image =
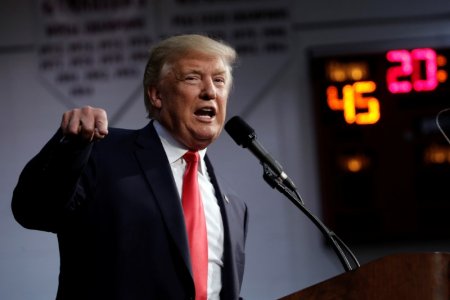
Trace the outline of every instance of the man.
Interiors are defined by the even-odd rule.
[[[88,107],[78,108],[64,113],[59,130],[35,158],[27,164],[14,191],[12,207],[16,220],[26,228],[49,231],[57,234],[60,252],[60,272],[57,299],[125,299],[238,299],[242,281],[245,257],[244,249],[247,227],[247,207],[240,199],[223,196],[209,159],[205,155],[206,147],[216,140],[221,132],[225,121],[227,101],[232,82],[232,65],[236,57],[235,51],[229,46],[201,35],[181,35],[166,39],[152,49],[144,78],[145,103],[151,122],[141,130],[109,129],[106,113],[103,109]],[[187,159],[183,158],[188,150],[201,156],[197,171],[200,194],[200,217],[186,217],[184,186],[189,186],[183,178]],[[203,229],[193,229],[187,223],[201,219],[206,221],[204,253],[189,247],[202,243],[192,242],[191,238],[198,238]],[[199,271],[206,264],[206,271]]]

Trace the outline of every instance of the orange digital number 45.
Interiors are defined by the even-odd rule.
[[[327,97],[327,102],[330,109],[338,111],[339,110],[343,111],[345,121],[349,124],[355,123],[360,125],[375,124],[380,118],[380,107],[378,99],[374,97],[365,95],[376,91],[376,84],[372,81],[359,81],[352,84],[345,85],[342,89],[342,98],[339,98],[338,88],[334,86],[329,86],[326,91]]]

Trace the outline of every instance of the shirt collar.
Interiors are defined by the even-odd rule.
[[[184,145],[179,142],[170,134],[168,130],[161,125],[157,120],[154,120],[153,123],[156,131],[161,141],[167,157],[171,165],[182,158],[182,157],[188,150]],[[204,161],[204,156],[205,158],[207,148],[198,151],[200,156],[200,172],[205,175],[206,167]]]

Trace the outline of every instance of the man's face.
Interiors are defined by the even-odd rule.
[[[231,79],[224,63],[220,58],[197,53],[192,53],[178,60],[170,66],[157,88],[150,88],[148,92],[152,105],[159,110],[159,120],[164,127],[169,130],[176,139],[190,149],[203,149],[213,142],[220,134],[225,121],[227,100],[231,83]]]

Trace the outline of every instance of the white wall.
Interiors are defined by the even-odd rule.
[[[442,0],[432,0],[424,2],[406,0],[396,1],[286,1],[290,12],[290,50],[282,55],[263,60],[244,56],[236,73],[235,87],[229,105],[229,116],[241,114],[256,131],[259,139],[280,163],[294,180],[309,209],[320,216],[320,198],[317,175],[311,93],[308,80],[306,50],[317,45],[331,45],[351,42],[394,41],[406,38],[425,38],[450,35],[450,22],[441,16],[450,11],[450,3]],[[0,2],[0,135],[2,142],[0,153],[2,172],[0,179],[0,292],[0,299],[17,300],[53,299],[56,291],[59,262],[56,240],[52,234],[23,229],[13,219],[10,208],[11,195],[18,176],[25,163],[37,152],[56,129],[62,113],[68,108],[44,87],[36,74],[36,41],[34,1],[17,1],[9,0]],[[225,133],[220,140],[209,149],[217,171],[248,202],[251,220],[247,247],[247,265],[242,295],[248,299],[274,299],[341,273],[343,269],[333,252],[325,248],[320,233],[302,213],[280,194],[266,185],[262,178],[262,169],[257,161],[247,150],[239,148]],[[439,245],[380,245],[369,249],[359,248],[353,249],[362,263],[393,252],[404,251],[450,251],[450,246],[445,243]],[[141,96],[130,102],[130,109],[113,125],[133,128],[145,125]],[[115,90],[102,91],[102,97],[114,96]],[[249,5],[259,5],[257,1],[248,1]]]

